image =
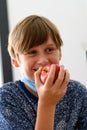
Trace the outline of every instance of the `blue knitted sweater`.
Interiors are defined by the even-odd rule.
[[[23,82],[19,81],[15,81],[17,82],[10,82],[3,85],[0,89],[0,130],[34,130],[37,113],[37,110],[38,98],[33,95],[28,91],[26,89]],[[70,81],[68,85],[67,91],[65,95],[59,102],[56,106],[55,115],[54,130],[87,130],[87,90],[85,86],[80,83],[76,81],[70,80]]]

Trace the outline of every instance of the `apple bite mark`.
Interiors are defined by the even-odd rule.
[[[42,72],[42,74],[44,74],[48,72],[48,70],[44,69]]]
[[[48,65],[47,65],[43,67],[40,75],[41,82],[44,84],[47,78],[52,64]],[[53,84],[55,82],[58,76],[60,69],[60,67],[59,66],[55,64],[56,66],[55,74]]]

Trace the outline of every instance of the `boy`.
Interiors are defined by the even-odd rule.
[[[19,81],[11,82],[4,84],[2,88],[0,88],[0,129],[7,130],[66,130],[87,130],[87,91],[85,86],[80,83],[76,81],[70,80],[70,76],[68,70],[65,70],[63,65],[60,65],[59,63],[61,59],[61,47],[63,43],[58,30],[54,24],[51,21],[44,17],[35,15],[32,15],[27,17],[18,23],[12,31],[9,36],[9,40],[8,49],[11,59],[12,64],[16,67],[19,67],[22,74],[22,77]],[[40,78],[40,74],[43,67],[52,63],[50,71],[45,84],[42,84]],[[55,64],[59,64],[60,68],[59,74],[55,82],[53,82],[56,68]]]

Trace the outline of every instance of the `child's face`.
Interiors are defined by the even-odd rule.
[[[48,64],[59,64],[59,61],[61,57],[61,53],[57,48],[54,42],[50,36],[47,41],[41,45],[31,48],[27,54],[26,53],[24,54],[19,55],[20,62],[19,65],[22,70],[22,72],[26,74],[31,80],[34,80],[34,72],[38,70],[40,66],[41,67],[42,67]]]

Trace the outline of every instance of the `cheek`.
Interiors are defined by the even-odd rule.
[[[22,69],[21,67],[22,73],[23,73],[29,77],[31,80],[33,78],[33,74],[31,66],[31,64],[27,64],[29,63],[25,64],[27,63],[23,64]]]
[[[51,62],[55,64],[58,64],[59,63],[59,59],[57,58],[53,58],[55,57],[51,58]]]
[[[58,54],[54,54],[56,55],[51,55],[50,59],[51,63],[58,64],[60,60],[60,58]]]
[[[34,72],[33,69],[33,68],[35,64],[36,63],[30,60],[29,60],[24,64],[24,68],[23,68],[26,74],[30,77],[32,77]]]
[[[21,64],[21,68],[22,72],[27,73],[28,72],[30,68],[30,65],[27,59],[26,61],[22,61]]]
[[[33,77],[33,73],[32,68],[34,64],[33,59],[27,58],[29,57],[22,57],[24,56],[20,57],[21,61],[20,62],[20,71],[25,74],[31,78]]]
[[[27,70],[28,74],[32,69],[32,62],[29,62],[25,63],[24,68],[26,72]]]

